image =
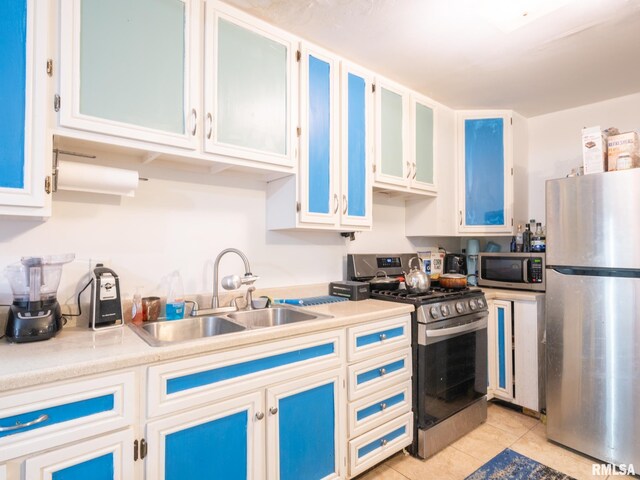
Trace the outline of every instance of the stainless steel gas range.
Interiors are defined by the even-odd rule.
[[[414,442],[410,453],[426,459],[470,431],[486,420],[487,366],[487,329],[488,309],[484,294],[478,289],[451,290],[433,286],[429,292],[422,294],[410,294],[405,289],[372,291],[371,298],[412,304],[416,307],[412,317]],[[352,254],[347,257],[347,270],[349,279],[364,281],[374,277],[381,269],[390,276],[397,276],[409,270],[408,262],[416,254],[376,255]]]

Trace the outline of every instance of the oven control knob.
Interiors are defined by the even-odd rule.
[[[450,312],[448,305],[442,305],[440,308],[440,309],[442,316],[446,317],[447,316],[451,313]]]
[[[482,298],[478,298],[477,300],[477,304],[479,308],[485,307],[486,306],[484,300]]]
[[[455,305],[456,311],[459,313],[463,313],[465,309],[465,307],[463,303],[461,302],[457,302]]]
[[[434,306],[430,308],[430,314],[432,318],[437,319],[439,316],[440,312],[438,308]]]
[[[473,299],[469,301],[469,306],[471,310],[476,310],[478,307],[478,305],[475,299]]]

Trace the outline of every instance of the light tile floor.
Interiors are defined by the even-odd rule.
[[[608,477],[591,475],[594,460],[546,441],[545,425],[535,419],[505,407],[490,403],[488,407],[488,417],[486,422],[465,436],[426,461],[420,460],[400,452],[372,470],[360,476],[357,480],[462,480],[507,447],[579,480],[596,478],[604,480],[631,478],[618,475]]]

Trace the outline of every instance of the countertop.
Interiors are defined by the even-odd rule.
[[[545,295],[545,292],[528,291],[524,290],[500,289],[496,288],[480,287],[483,292],[484,292],[487,299],[527,301],[536,301],[541,298],[544,299]]]
[[[83,376],[143,365],[195,355],[208,353],[334,329],[410,313],[415,308],[411,305],[377,300],[365,300],[356,302],[348,301],[305,308],[321,313],[333,316],[334,318],[313,320],[294,324],[246,331],[205,338],[164,347],[151,347],[127,326],[118,329],[101,332],[95,332],[83,327],[64,328],[55,338],[45,341],[23,344],[10,344],[3,340],[0,344],[0,392]]]

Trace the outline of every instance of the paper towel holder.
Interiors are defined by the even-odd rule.
[[[95,159],[98,157],[95,155],[85,154],[77,152],[62,150],[56,148],[52,150],[53,154],[52,165],[52,192],[57,192],[58,188],[59,159],[58,158],[60,154],[65,155],[74,156],[84,158]],[[147,181],[150,179],[142,177],[138,177],[139,181]]]

